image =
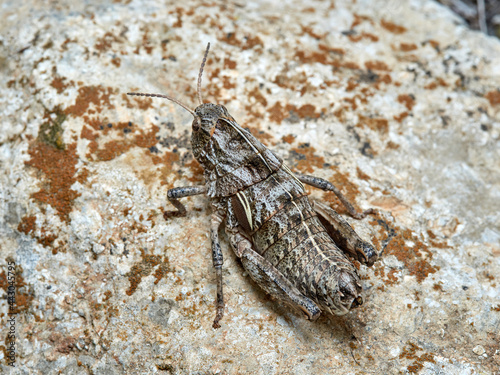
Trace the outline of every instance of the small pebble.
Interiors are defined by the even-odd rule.
[[[480,345],[476,345],[472,350],[476,355],[480,356],[484,354],[485,353],[485,349]]]

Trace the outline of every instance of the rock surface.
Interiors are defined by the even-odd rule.
[[[244,374],[391,374],[395,373],[448,374],[498,373],[500,369],[500,42],[468,29],[451,12],[432,1],[318,1],[305,5],[300,1],[209,2],[193,1],[167,5],[149,1],[107,1],[68,2],[11,1],[2,3],[0,34],[0,108],[2,115],[0,138],[0,236],[1,256],[0,287],[7,295],[7,261],[16,262],[16,369],[6,365],[6,329],[2,328],[0,372],[16,374]],[[169,187],[202,184],[204,175],[190,152],[190,115],[177,105],[160,99],[126,97],[128,91],[168,93],[194,108],[196,80],[206,42],[213,43],[203,81],[204,101],[223,103],[233,116],[286,160],[292,169],[332,180],[360,208],[376,207],[381,213],[358,221],[348,219],[360,234],[384,251],[382,259],[370,268],[359,266],[367,296],[365,304],[344,317],[324,316],[312,323],[268,298],[244,273],[241,265],[224,239],[226,315],[219,330],[213,330],[215,282],[210,253],[208,199],[200,196],[186,199],[189,216],[165,221],[161,211],[172,208],[165,198]],[[332,195],[310,189],[311,195],[346,213]],[[7,319],[7,299],[0,301],[3,322]]]

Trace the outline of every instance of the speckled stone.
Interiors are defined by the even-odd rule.
[[[181,2],[126,1],[46,2],[4,1],[0,10],[0,128],[0,287],[6,296],[7,261],[17,262],[16,369],[6,366],[3,328],[0,343],[0,372],[16,374],[397,374],[492,374],[500,372],[500,90],[500,41],[467,29],[461,20],[433,1],[325,1]],[[385,251],[373,268],[359,267],[367,297],[364,305],[343,317],[324,316],[312,323],[267,297],[249,278],[223,238],[226,315],[219,330],[213,330],[215,282],[210,253],[208,200],[202,196],[185,199],[189,216],[164,221],[162,211],[172,209],[165,196],[169,188],[203,183],[202,171],[190,152],[190,114],[167,100],[126,97],[127,92],[138,91],[170,94],[193,108],[196,104],[196,77],[207,42],[212,46],[203,80],[203,100],[225,104],[234,118],[285,159],[293,170],[314,174],[336,184],[360,208],[376,207],[381,213],[358,221],[347,218],[361,236]],[[312,198],[323,199],[340,212],[346,213],[332,195],[310,189]],[[0,300],[2,328],[7,317],[7,300]]]

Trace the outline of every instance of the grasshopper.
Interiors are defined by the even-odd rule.
[[[269,150],[247,130],[239,125],[224,106],[210,103],[203,103],[201,92],[202,75],[211,43],[208,43],[198,76],[197,95],[200,104],[194,111],[173,97],[161,94],[127,93],[131,95],[165,98],[181,106],[194,117],[192,124],[192,153],[204,169],[205,185],[168,189],[167,198],[177,210],[164,212],[165,219],[186,215],[186,209],[178,199],[203,193],[211,199],[211,241],[213,265],[215,269],[217,285],[216,312],[213,327],[218,329],[224,314],[224,305],[222,272],[223,258],[219,238],[219,231],[223,223],[230,243],[247,272],[258,285],[273,297],[303,312],[308,320],[316,320],[323,311],[333,314],[342,315],[363,303],[362,288],[357,270],[348,258],[347,254],[370,267],[377,259],[379,254],[370,243],[363,241],[340,215],[324,203],[309,200],[303,184],[333,192],[340,200],[354,218],[361,219],[374,211],[370,209],[359,214],[334,184],[321,178],[293,173],[276,154]]]

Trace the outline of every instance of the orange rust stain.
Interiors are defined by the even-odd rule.
[[[283,120],[287,117],[288,117],[288,113],[286,113],[280,102],[276,102],[268,111],[270,115],[270,120],[276,123],[281,124]]]
[[[416,44],[412,43],[401,43],[400,46],[400,50],[404,52],[407,52],[412,51],[417,49],[419,47]]]
[[[392,80],[390,75],[388,74],[380,74],[377,80],[377,84],[379,83],[383,83],[388,84],[392,83]]]
[[[375,35],[370,33],[364,32],[359,33],[361,34],[353,35],[349,35],[348,37],[350,41],[354,42],[358,42],[364,39],[368,39],[372,41],[373,42],[377,42],[379,39],[380,38]]]
[[[45,177],[41,189],[32,195],[32,197],[53,207],[63,221],[69,222],[69,215],[72,209],[73,202],[80,194],[70,188],[76,180],[76,165],[78,161],[78,157],[76,153],[76,143],[68,144],[66,149],[62,150],[40,142],[35,142],[30,148],[28,152],[32,158],[25,164],[35,168],[44,173]]]
[[[94,132],[87,126],[83,126],[80,137],[91,141],[88,146],[87,158],[97,161],[109,161],[125,153],[133,147],[150,148],[157,144],[157,135],[159,128],[155,125],[148,131],[141,129],[134,129],[133,133],[124,131],[131,128],[130,123],[126,122],[121,122],[113,124],[109,127],[105,125],[98,119],[89,119],[85,117],[86,123],[96,130]],[[110,139],[111,136],[115,139]]]
[[[133,97],[133,99],[135,103],[134,104],[130,103],[130,99],[131,97],[125,94],[122,94],[122,98],[127,104],[127,108],[138,108],[143,111],[154,107],[152,106],[153,101],[151,98],[147,97]]]
[[[36,216],[24,216],[18,226],[18,231],[29,235],[37,240],[37,242],[44,246],[49,247],[52,245],[57,238],[57,236],[53,234],[47,234],[46,228],[41,228],[40,233],[42,235],[35,235],[36,229]]]
[[[312,37],[319,40],[324,39],[327,34],[321,34],[315,33],[311,27],[307,26],[301,26],[302,31]]]
[[[359,96],[356,96],[352,98],[343,98],[343,102],[344,101],[350,104],[352,110],[355,111],[357,108],[356,98]]]
[[[24,216],[18,226],[17,230],[28,235],[34,233],[36,229],[36,217],[34,216]]]
[[[66,115],[72,115],[77,117],[81,117],[88,111],[89,113],[100,112],[104,106],[112,110],[115,106],[110,103],[110,96],[116,93],[116,90],[110,87],[107,88],[100,86],[83,86],[78,89],[78,96],[76,99],[75,104],[65,109],[64,111]],[[96,110],[89,110],[90,104],[94,104]]]
[[[398,115],[393,116],[394,119],[400,123],[402,122],[404,118],[406,118],[409,114],[409,113],[405,111],[406,112],[403,112]]]
[[[60,77],[56,77],[52,80],[51,85],[51,86],[55,88],[58,94],[60,94],[69,86],[74,84],[73,80],[72,82],[71,80],[69,84],[64,83],[65,79],[65,78]]]
[[[209,81],[211,81],[215,78],[218,78],[220,74],[221,70],[221,68],[216,68],[211,71],[209,75]],[[211,59],[209,59],[207,63],[210,65],[211,64],[213,60]]]
[[[338,67],[343,67],[349,69],[355,70],[359,70],[360,68],[360,67],[357,63],[353,62],[345,62],[343,63],[338,65]]]
[[[394,274],[399,271],[395,269],[391,269],[387,275],[387,279],[385,280],[384,281],[385,285],[390,286],[396,284],[399,280]]]
[[[396,236],[391,239],[386,248],[385,252],[396,256],[399,261],[403,262],[410,275],[415,276],[418,282],[422,282],[428,275],[436,272],[440,268],[437,266],[432,266],[429,261],[433,258],[433,254],[427,245],[423,243],[419,237],[415,235],[408,229],[395,228]],[[411,246],[407,246],[407,242],[412,242]],[[377,223],[375,220],[373,224]]]
[[[360,85],[353,79],[350,79],[346,87],[346,91],[348,92],[352,91],[357,87]]]
[[[354,19],[351,25],[350,29],[352,29],[360,24],[364,21],[369,21],[371,24],[371,18],[367,16],[359,15],[355,13],[353,14],[354,18]]]
[[[488,100],[492,106],[499,105],[500,103],[500,91],[496,90],[492,90],[494,91],[487,92],[485,96]]]
[[[143,131],[145,130],[140,129],[139,133],[135,135],[135,141],[133,141],[133,144],[139,147],[145,148],[149,148],[155,145],[158,141],[156,137],[157,134],[159,130],[159,127],[153,125],[151,129],[147,132]],[[125,124],[123,123],[117,123],[120,124]]]
[[[224,61],[224,69],[235,69],[237,64],[236,63],[236,62],[229,59],[230,58],[225,58]]]
[[[416,355],[417,351],[423,351],[423,349],[414,344],[409,342],[407,347],[406,345],[401,353],[400,352],[399,358],[401,359],[405,358],[414,362],[406,368],[408,372],[414,374],[418,374],[424,367],[424,363],[427,362],[432,363],[436,363],[434,358],[435,358],[434,354],[428,353],[424,353],[420,355]]]
[[[397,34],[401,34],[407,31],[408,30],[404,27],[388,21],[382,20],[381,21],[381,26],[385,29],[392,33]]]
[[[253,90],[248,93],[249,98],[250,97],[253,97],[257,102],[261,104],[265,107],[267,107],[268,102],[267,102],[266,98],[262,95],[261,90],[259,90],[256,86]]]
[[[435,283],[433,284],[433,288],[434,290],[442,292],[443,290],[442,286],[442,282],[438,282],[440,283]]]
[[[438,87],[438,86],[442,86],[445,87],[449,85],[441,78],[437,78],[434,82],[429,83],[428,85],[424,86],[425,89],[429,89],[432,90]]]
[[[297,51],[295,55],[295,57],[299,59],[302,63],[306,64],[313,63],[319,63],[327,65],[329,62],[329,56],[327,53],[323,52],[318,52],[314,51],[307,54],[303,51]]]
[[[87,139],[91,141],[95,141],[98,137],[98,133],[94,133],[88,126],[84,126],[82,129],[80,136],[80,138],[85,139]]]
[[[359,115],[359,121],[358,126],[366,126],[373,130],[386,134],[388,131],[388,122],[386,119],[380,118],[374,118],[366,117],[362,115]]]
[[[223,80],[222,78],[223,83],[223,87],[226,89],[232,89],[236,87],[236,84],[231,82],[230,77],[226,76],[223,76]]]
[[[230,34],[226,34],[224,41],[229,44],[232,45],[237,46],[245,50],[254,48],[256,46],[263,47],[264,43],[262,41],[258,36],[247,36],[243,38],[244,40],[243,42],[240,40],[236,38],[236,34],[234,33],[228,33]]]
[[[358,167],[356,169],[357,177],[363,180],[367,180],[366,181],[370,180],[370,176],[366,174]]]
[[[130,285],[129,289],[125,292],[129,297],[135,292],[141,282],[142,278],[148,276],[156,266],[160,267],[155,271],[154,275],[156,279],[154,283],[156,284],[168,273],[172,271],[169,264],[169,259],[166,257],[162,257],[158,255],[146,255],[143,250],[141,250],[142,256],[142,260],[138,263],[133,266],[127,275],[129,279]]]
[[[389,141],[386,146],[388,150],[389,149],[398,149],[400,146],[392,141]]]
[[[400,103],[405,105],[408,110],[411,110],[415,104],[415,99],[411,96],[407,94],[402,94],[398,96],[397,101]]]
[[[15,273],[15,288],[16,292],[15,301],[15,307],[14,311],[8,311],[14,313],[20,313],[28,310],[34,298],[34,294],[32,286],[26,283],[22,275],[23,273],[23,269],[21,265],[16,265],[14,273]],[[0,289],[3,289],[7,293],[9,285],[7,275],[3,268],[0,272]],[[13,259],[7,258],[7,261],[13,261]]]
[[[103,161],[109,161],[123,154],[129,150],[132,146],[129,144],[124,143],[120,140],[112,140],[103,145],[103,149],[95,148],[99,146],[97,143],[92,143],[89,147],[90,152],[86,155],[90,159],[93,154],[96,158],[96,160]]]
[[[320,114],[316,112],[316,107],[310,104],[305,104],[304,106],[298,107],[291,105],[287,105],[287,109],[288,109],[295,112],[301,118],[319,118]]]
[[[169,166],[170,166],[175,162],[179,161],[180,157],[178,152],[175,152],[165,151],[161,157],[157,155],[151,154],[152,161],[154,165],[163,164]]]
[[[324,168],[325,161],[323,157],[315,155],[315,148],[307,144],[301,144],[299,147],[291,149],[291,151],[304,156],[297,158],[296,168],[302,172],[312,173],[315,169],[312,167],[320,168]]]
[[[183,8],[177,7],[175,10],[176,16],[177,14],[177,18],[176,22],[171,26],[174,28],[181,28],[183,24],[182,19],[182,17],[184,10]],[[170,11],[169,14],[173,14],[174,12],[174,11]]]
[[[289,144],[293,143],[295,139],[295,136],[291,134],[289,134],[287,135],[282,137],[282,141],[283,141]]]
[[[296,51],[295,57],[300,61],[305,64],[314,63],[320,63],[326,65],[330,65],[334,67],[341,68],[341,67],[349,69],[359,69],[359,65],[353,62],[344,62],[338,59],[334,59],[334,58],[330,56],[330,52],[339,54],[343,54],[345,52],[340,49],[331,48],[323,45],[319,45],[320,51],[313,51],[307,53],[303,51]],[[286,87],[287,87],[286,83],[281,83]]]
[[[272,82],[278,85],[278,86],[296,91],[300,91],[302,97],[306,91],[317,91],[317,89],[310,84],[309,79],[304,72],[288,77],[285,72],[287,68],[285,68],[282,73],[278,74]],[[325,84],[330,84],[332,83],[327,81]]]
[[[103,37],[98,39],[95,45],[95,49],[99,51],[100,52],[104,52],[110,49],[111,49],[112,43],[115,42],[119,42],[119,39],[114,35],[110,32],[106,32]]]
[[[356,198],[359,194],[358,186],[351,182],[349,176],[349,172],[343,172],[339,171],[338,167],[334,166],[330,166],[330,169],[334,171],[334,173],[331,179],[332,183],[340,189],[342,193],[358,212],[362,212],[359,208],[356,203]],[[328,192],[323,194],[323,200],[329,202],[334,210],[341,214],[349,215],[347,210],[334,193]]]
[[[116,57],[112,59],[111,62],[111,63],[117,67],[120,67],[121,65],[121,59],[118,57]]]
[[[370,70],[376,70],[389,71],[389,67],[384,62],[374,60],[376,61],[369,61],[365,62],[365,67]]]
[[[202,166],[195,160],[197,159],[194,159],[188,163],[185,164],[185,166],[189,167],[192,173],[192,177],[188,177],[187,179],[191,182],[196,183],[204,182],[205,181],[204,176],[204,170]]]
[[[432,47],[436,49],[439,48],[440,44],[440,43],[434,40],[428,40],[429,44],[431,44]]]
[[[289,117],[289,113],[292,111],[300,118],[318,118],[322,115],[320,113],[316,113],[316,107],[310,104],[306,104],[300,107],[294,105],[288,104],[283,108],[280,102],[276,102],[274,106],[269,109],[270,117],[271,120],[277,123],[281,123],[284,119]]]
[[[330,52],[335,53],[333,54],[343,55],[345,54],[345,50],[341,48],[330,47],[324,44],[321,44],[321,42],[318,46],[321,51]]]

